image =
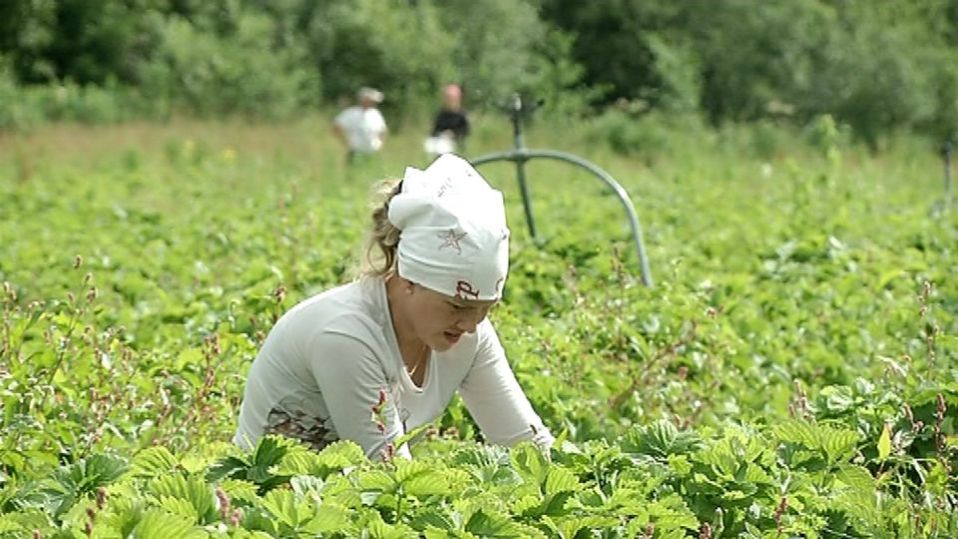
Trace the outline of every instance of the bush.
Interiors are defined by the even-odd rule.
[[[54,121],[85,123],[111,123],[130,119],[135,99],[128,89],[117,87],[81,86],[71,82],[55,85],[20,86],[13,81],[8,72],[0,72],[0,129],[10,130],[27,128],[43,122]]]
[[[81,86],[70,82],[59,85],[40,87],[30,90],[34,94],[45,119],[52,121],[66,121],[82,123],[111,123],[128,119],[129,108],[126,104],[126,93],[120,88],[100,87],[91,85]]]
[[[564,112],[581,111],[584,104],[578,93],[570,90],[580,79],[583,69],[571,59],[572,42],[568,35],[548,25],[539,17],[536,5],[530,1],[492,0],[475,1],[456,0],[443,3],[440,11],[445,29],[450,37],[455,76],[466,86],[473,104],[503,106],[516,91],[535,99],[543,99],[550,110]]]
[[[35,110],[25,106],[22,92],[15,80],[8,64],[0,56],[0,131],[22,128],[34,123],[35,119],[30,116]]]
[[[590,130],[593,134],[592,139],[605,142],[616,152],[625,155],[633,155],[643,151],[654,153],[664,148],[665,141],[661,132],[647,130],[640,127],[638,119],[620,110],[610,109],[593,119],[590,126]]]
[[[323,75],[323,94],[328,102],[350,102],[360,86],[376,86],[386,93],[384,107],[392,118],[407,113],[433,94],[442,83],[452,80],[455,75],[450,52],[452,37],[441,28],[437,9],[427,2],[410,5],[394,3],[387,10],[379,0],[340,0],[314,5],[305,19],[304,37],[313,63]]]
[[[159,111],[182,108],[201,115],[218,115],[232,113],[268,118],[285,117],[317,100],[319,93],[319,78],[316,71],[308,67],[305,51],[298,47],[275,48],[272,41],[275,29],[271,20],[264,15],[239,14],[235,21],[235,26],[223,35],[202,28],[179,16],[173,16],[164,21],[160,34],[162,41],[156,58],[144,67],[144,95],[147,100],[156,103]]]
[[[717,125],[729,121],[747,121],[780,116],[784,109],[798,126],[824,113],[852,127],[856,135],[875,149],[881,137],[899,127],[917,127],[943,138],[954,134],[958,117],[958,77],[954,73],[956,40],[952,24],[956,8],[953,2],[920,3],[890,0],[882,3],[800,0],[792,2],[712,2],[706,10],[697,2],[659,4],[644,2],[585,3],[562,0],[544,1],[544,17],[577,37],[570,52],[585,66],[585,84],[605,90],[600,104],[608,105],[621,98],[642,99],[659,110],[699,109]]]
[[[693,145],[700,145],[707,139],[705,126],[696,114],[672,114],[659,111],[645,112],[631,112],[625,108],[620,107],[609,109],[591,120],[588,125],[589,139],[607,144],[615,152],[623,155],[636,156],[647,162],[695,150]]]

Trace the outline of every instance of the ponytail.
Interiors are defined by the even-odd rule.
[[[361,272],[361,276],[383,277],[395,270],[400,230],[391,223],[388,218],[389,202],[401,191],[401,182],[397,179],[387,179],[378,184],[376,190],[376,200],[382,200],[374,209],[372,213],[372,228],[368,236]]]

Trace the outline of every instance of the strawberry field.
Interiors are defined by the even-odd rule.
[[[762,125],[715,130],[662,121],[632,131],[605,118],[575,124],[532,126],[529,144],[575,151],[605,167],[630,191],[642,221],[656,287],[643,287],[624,217],[615,198],[587,175],[554,163],[528,165],[542,245],[529,240],[511,165],[487,165],[481,172],[505,193],[513,236],[511,270],[503,301],[490,314],[527,396],[558,440],[549,455],[527,446],[489,447],[460,403],[409,439],[415,459],[371,463],[356,445],[340,441],[317,454],[281,438],[266,438],[249,454],[230,445],[247,371],[273,321],[298,301],[351,278],[368,223],[369,193],[375,180],[426,162],[415,130],[391,138],[382,159],[347,169],[323,119],[303,119],[285,126],[185,123],[87,128],[54,126],[0,140],[0,537],[536,537],[749,538],[958,537],[958,210],[943,199],[940,161],[927,144],[904,138],[873,154],[841,140]],[[473,156],[509,146],[506,123],[492,116],[479,122],[468,153]]]

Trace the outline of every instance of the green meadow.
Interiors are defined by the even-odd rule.
[[[283,439],[267,438],[250,454],[230,445],[248,368],[275,319],[296,302],[352,278],[362,249],[375,181],[429,162],[420,145],[425,127],[408,122],[388,139],[382,157],[348,169],[324,117],[313,114],[285,123],[173,121],[96,126],[53,124],[0,137],[0,537],[645,537],[835,537],[957,537],[958,528],[958,203],[945,200],[941,162],[932,145],[913,137],[893,138],[875,152],[854,144],[826,118],[802,131],[768,122],[712,128],[681,116],[605,114],[589,120],[532,122],[527,146],[571,151],[604,167],[629,190],[641,220],[655,285],[645,288],[619,201],[595,179],[564,164],[532,161],[527,166],[541,243],[528,237],[512,164],[489,164],[480,171],[505,194],[511,230],[511,269],[503,301],[490,313],[523,389],[559,441],[547,456],[530,447],[489,447],[460,402],[412,441],[413,461],[369,462],[356,445],[342,441],[316,454]],[[507,119],[491,113],[478,119],[466,153],[471,158],[512,146]]]

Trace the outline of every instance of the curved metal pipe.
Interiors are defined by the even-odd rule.
[[[643,283],[649,288],[653,287],[653,282],[650,267],[644,246],[641,227],[635,209],[627,192],[610,174],[594,164],[573,154],[559,151],[523,148],[523,149],[487,154],[472,160],[472,164],[476,166],[497,161],[510,161],[515,162],[520,171],[525,162],[534,158],[552,159],[569,163],[585,169],[611,188],[620,201],[628,217],[633,238],[639,259]],[[528,203],[525,199],[527,194],[523,190],[524,205],[527,210],[527,218],[532,228],[531,211]]]

